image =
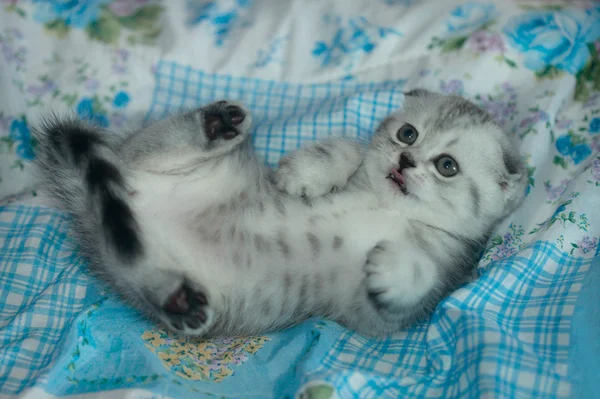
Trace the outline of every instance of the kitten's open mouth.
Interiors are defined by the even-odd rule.
[[[399,188],[404,195],[408,195],[408,191],[406,187],[404,178],[400,171],[395,169],[393,169],[387,177],[389,179],[393,181]]]

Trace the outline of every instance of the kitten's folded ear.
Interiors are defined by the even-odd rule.
[[[503,152],[504,167],[505,169],[500,178],[500,186],[504,192],[505,206],[504,217],[511,213],[521,204],[525,197],[525,194],[528,183],[528,175],[524,163],[519,159],[518,154],[511,153],[505,149]]]
[[[420,97],[429,95],[434,93],[426,89],[420,88],[416,88],[403,93],[405,96],[414,97]]]

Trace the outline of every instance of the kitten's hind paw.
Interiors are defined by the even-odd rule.
[[[220,101],[210,104],[202,108],[203,127],[206,138],[211,142],[220,139],[229,141],[239,136],[246,136],[250,125],[250,114],[240,105],[232,102],[224,101]]]
[[[209,305],[207,296],[202,290],[194,289],[188,284],[184,282],[169,296],[161,307],[160,318],[166,324],[173,330],[185,335],[197,336],[201,335],[208,330],[212,323],[213,316],[213,312]]]

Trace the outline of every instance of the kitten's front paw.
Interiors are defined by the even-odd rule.
[[[275,182],[278,189],[293,196],[299,196],[312,198],[322,196],[338,189],[343,189],[348,183],[349,178],[356,172],[362,160],[362,151],[358,143],[339,138],[315,142],[301,149],[290,153],[281,159],[275,175]]]
[[[213,312],[208,303],[208,299],[203,290],[192,288],[188,283],[184,282],[165,300],[161,307],[161,319],[173,330],[185,335],[198,336],[204,333],[211,326],[213,317]]]
[[[320,197],[335,191],[336,187],[336,183],[326,175],[326,171],[321,170],[317,165],[305,162],[297,158],[283,158],[280,163],[275,175],[275,182],[277,189],[292,196],[312,198]],[[338,182],[343,187],[347,182]]]
[[[365,266],[366,278],[365,282],[369,299],[377,309],[392,312],[397,311],[404,307],[413,305],[425,296],[434,286],[436,277],[436,268],[429,258],[425,256],[417,249],[413,249],[406,245],[400,246],[390,241],[382,241],[369,252]]]

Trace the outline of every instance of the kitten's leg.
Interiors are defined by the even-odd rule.
[[[282,191],[295,196],[318,197],[326,194],[337,188],[341,189],[345,187],[349,178],[356,172],[362,161],[363,153],[360,145],[356,142],[344,139],[331,139],[312,143],[302,149],[288,154],[282,158],[275,175],[276,186]]]
[[[212,326],[214,313],[206,287],[202,286],[174,270],[173,264],[164,263],[164,269],[155,267],[161,261],[153,257],[152,259],[140,259],[134,264],[124,264],[120,263],[101,266],[101,273],[116,289],[120,296],[154,321],[162,322],[172,330],[188,335],[198,336],[203,334]]]
[[[211,297],[209,282],[196,281],[193,275],[187,275],[177,272],[177,265],[168,265],[172,261],[167,254],[160,254],[164,255],[162,261],[152,258],[149,263],[140,265],[135,285],[140,288],[140,295],[144,302],[141,307],[154,318],[160,320],[173,330],[189,335],[200,336],[206,333],[213,325],[214,305],[214,297]],[[208,105],[199,110],[180,116],[178,123],[179,129],[183,129],[186,124],[191,124],[190,130],[195,131],[198,136],[188,144],[197,150],[198,154],[204,156],[204,159],[220,159],[234,156],[230,154],[249,138],[250,124],[250,115],[240,106],[224,100]],[[254,157],[239,157],[239,150],[236,159],[246,162],[242,167],[249,168],[253,167],[247,162],[255,162]],[[248,147],[242,151],[251,151]],[[159,247],[161,243],[156,243],[155,247]]]
[[[228,101],[219,101],[207,105],[195,110],[180,114],[157,122],[126,138],[120,147],[119,152],[123,159],[132,167],[144,169],[156,169],[162,167],[174,170],[183,163],[182,153],[193,153],[193,157],[190,161],[197,164],[202,160],[213,159],[224,156],[247,140],[252,121],[250,113],[239,103]],[[170,165],[162,165],[168,162],[161,162],[165,157]]]
[[[106,133],[79,121],[69,120],[50,120],[36,133],[39,143],[36,162],[42,186],[73,218],[75,234],[83,251],[89,258],[92,269],[115,287],[122,297],[154,319],[159,319],[173,329],[187,334],[200,335],[208,329],[212,321],[211,299],[204,285],[177,271],[181,269],[167,251],[160,250],[160,242],[153,242],[152,233],[142,228],[144,224],[132,203],[127,177],[136,164],[153,165],[163,152],[181,145],[205,159],[226,156],[248,138],[250,116],[241,108],[221,101],[190,113],[171,118],[141,131],[127,139],[127,143],[115,144],[106,137]],[[129,156],[123,156],[123,147],[128,148]],[[131,162],[124,162],[122,158],[128,158]]]

